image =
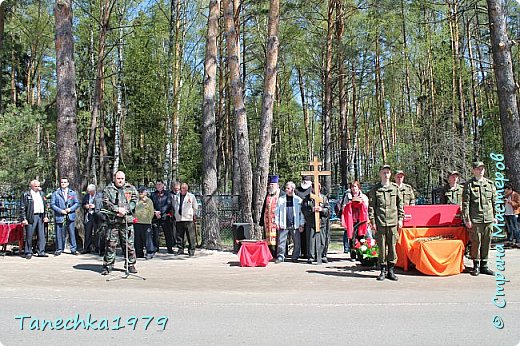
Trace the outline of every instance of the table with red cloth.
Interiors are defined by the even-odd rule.
[[[2,223],[0,226],[0,245],[4,245],[3,247],[5,252],[6,244],[14,242],[18,242],[20,250],[23,248],[24,234],[24,226],[20,223]]]
[[[240,266],[245,267],[265,267],[268,263],[273,258],[269,249],[266,240],[260,241],[242,241],[240,249],[237,254],[239,258],[240,262]]]
[[[462,226],[457,227],[420,227],[402,228],[399,232],[399,239],[396,245],[396,250],[398,258],[396,266],[401,267],[406,271],[409,267],[411,262],[415,265],[416,269],[425,274],[442,276],[459,274],[464,270],[463,260],[465,245],[468,240],[467,230]],[[442,236],[449,239],[415,241],[419,238],[437,237]]]

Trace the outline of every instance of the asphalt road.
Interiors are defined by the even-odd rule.
[[[100,274],[102,262],[98,256],[90,255],[25,259],[15,256],[0,257],[0,344],[9,345],[124,345],[144,343],[148,345],[274,345],[355,345],[359,344],[402,345],[517,345],[520,341],[520,249],[506,251],[506,263],[504,293],[506,307],[500,308],[492,304],[497,285],[494,277],[486,276],[472,277],[468,274],[445,277],[425,276],[415,271],[406,272],[398,271],[399,282],[375,281],[377,271],[357,266],[342,254],[331,254],[332,261],[321,266],[298,263],[269,264],[266,268],[239,268],[237,256],[227,252],[199,251],[194,258],[162,254],[150,261],[139,260],[136,267],[146,280],[132,277],[121,280],[119,270],[113,273],[114,280],[108,282]],[[500,316],[505,326],[501,329],[496,328],[492,322],[494,316]],[[123,268],[120,257],[116,267]]]

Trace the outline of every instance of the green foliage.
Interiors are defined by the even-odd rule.
[[[38,178],[47,185],[52,184],[54,180],[53,162],[54,147],[44,148],[42,138],[54,124],[49,122],[48,116],[44,113],[42,109],[32,108],[26,105],[19,107],[10,104],[3,114],[0,115],[0,181],[18,190],[26,188],[29,181],[33,179]],[[38,139],[38,132],[40,136]]]

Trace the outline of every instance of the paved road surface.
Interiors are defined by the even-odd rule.
[[[505,308],[498,308],[492,302],[496,288],[495,278],[487,276],[472,277],[468,274],[446,277],[428,277],[414,271],[399,274],[399,282],[375,281],[378,272],[357,266],[342,254],[332,254],[330,263],[319,266],[300,263],[269,264],[267,268],[240,268],[236,254],[200,250],[194,258],[162,254],[150,261],[138,260],[137,267],[139,274],[146,277],[145,281],[136,278],[118,279],[108,282],[100,275],[102,260],[94,255],[73,256],[65,254],[59,257],[25,259],[15,256],[0,257],[0,343],[4,345],[126,345],[136,344],[157,345],[383,345],[517,345],[520,340],[520,249],[506,251],[506,265]],[[73,319],[88,320],[88,313],[95,327],[106,327],[120,330],[86,330],[79,321],[76,330],[51,330],[47,323],[45,331],[29,329],[46,320],[55,324],[57,319],[72,319],[66,326],[74,328]],[[496,314],[504,320],[504,329],[496,329],[491,321]],[[168,320],[164,330],[159,319],[165,315]],[[144,316],[154,317],[146,329]],[[32,316],[24,319],[21,331],[22,316]],[[117,266],[123,268],[120,257]],[[114,272],[115,277],[123,272]]]

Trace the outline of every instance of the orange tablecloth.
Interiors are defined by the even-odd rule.
[[[273,258],[270,252],[266,241],[259,241],[255,242],[242,242],[240,249],[237,254],[240,260],[240,265],[243,267],[265,267],[272,258]]]
[[[0,224],[0,244],[5,244],[13,242],[23,242],[24,238],[24,229],[22,223],[12,223],[10,224]]]
[[[399,232],[399,239],[396,245],[396,250],[398,258],[396,266],[401,267],[406,271],[408,269],[410,261],[416,265],[418,260],[430,261],[430,265],[438,269],[437,272],[442,272],[442,266],[446,266],[451,261],[445,255],[443,258],[442,254],[450,250],[443,250],[444,246],[455,249],[453,244],[449,245],[448,240],[432,241],[425,243],[434,243],[432,246],[426,245],[422,250],[418,249],[419,245],[416,245],[415,238],[439,236],[440,235],[446,236],[451,235],[456,240],[462,241],[463,246],[467,243],[468,237],[467,230],[463,227],[431,227],[429,228],[402,228]],[[434,255],[418,257],[421,251],[433,252]],[[412,260],[411,252],[415,244],[416,248],[415,255]],[[457,266],[462,263],[463,259],[461,255],[457,260]],[[425,269],[428,265],[419,265]],[[432,274],[436,276],[441,274]],[[464,250],[461,251],[463,256]],[[437,263],[432,263],[433,260]]]
[[[460,274],[464,268],[463,262],[464,248],[464,243],[460,240],[432,240],[434,241],[420,242],[414,242],[408,255],[412,263],[415,263],[416,269],[425,274],[430,275],[444,276]]]

